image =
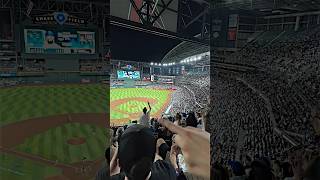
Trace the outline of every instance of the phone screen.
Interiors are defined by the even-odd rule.
[[[178,154],[177,156],[178,162],[179,167],[181,168],[183,172],[188,172],[188,170],[185,162],[184,157],[182,154]]]

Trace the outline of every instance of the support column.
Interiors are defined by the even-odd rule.
[[[297,16],[296,19],[295,27],[295,31],[298,31],[300,22],[300,16]]]

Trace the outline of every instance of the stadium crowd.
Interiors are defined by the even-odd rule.
[[[207,74],[203,75],[188,75],[177,77],[175,83],[177,87],[177,91],[174,92],[174,95],[172,99],[172,112],[176,113],[179,112],[194,111],[198,111],[203,108],[207,106],[210,93],[209,84],[210,86],[210,77],[208,72]]]
[[[218,70],[211,77],[211,98],[214,103],[210,105],[210,119],[207,123],[207,130],[211,133],[212,163],[214,169],[213,178],[224,179],[320,179],[319,172],[320,133],[319,106],[319,82],[320,78],[319,69],[320,38],[319,27],[293,34],[288,37],[281,37],[270,44],[256,43],[251,44],[241,52],[226,58],[225,61],[237,64],[253,65],[258,68],[258,72],[237,73]]]
[[[320,88],[320,65],[318,61],[320,56],[320,34],[319,27],[296,33],[287,33],[275,40],[271,44],[255,43],[249,45],[246,49],[227,58],[226,61],[252,65],[259,70],[255,72],[233,72],[222,70],[218,70],[210,76],[206,75],[184,75],[176,78],[174,88],[176,89],[172,97],[172,116],[151,119],[149,124],[139,125],[135,123],[119,127],[112,127],[111,140],[112,147],[106,153],[110,167],[111,179],[194,179],[235,180],[316,180],[320,179]]]
[[[151,118],[147,124],[141,123],[137,124],[135,123],[119,127],[113,127],[110,131],[112,147],[106,151],[106,158],[110,166],[110,173],[111,179],[123,179],[127,178],[131,180],[156,179],[178,180],[191,179],[210,179],[210,135],[203,128],[202,116],[198,113],[189,112],[186,117],[179,113],[175,116],[165,117],[157,119]],[[103,179],[103,171],[97,174],[97,179]],[[196,158],[194,155],[201,156]],[[104,167],[105,170],[109,168]],[[108,173],[104,173],[106,176]],[[143,113],[147,114],[148,112]]]

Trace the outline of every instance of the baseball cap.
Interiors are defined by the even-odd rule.
[[[137,173],[140,176],[146,177],[149,173],[151,169],[152,164],[154,160],[156,151],[156,141],[154,137],[153,133],[151,129],[141,125],[137,124],[138,125],[133,125],[127,128],[122,135],[119,141],[119,147],[118,152],[119,164],[121,168],[129,179],[137,179],[132,177],[137,177]]]

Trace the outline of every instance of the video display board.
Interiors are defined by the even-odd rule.
[[[65,30],[59,31],[55,30],[33,29],[24,29],[25,53],[49,54],[95,54],[95,32],[84,31],[72,30]]]
[[[130,79],[140,79],[140,71],[123,71],[119,70],[117,71],[118,79],[127,79],[125,78]]]

